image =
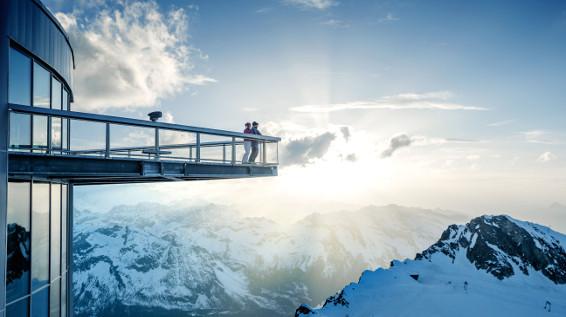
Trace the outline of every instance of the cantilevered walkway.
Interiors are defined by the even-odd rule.
[[[223,179],[271,176],[277,176],[279,138],[159,122],[148,121],[119,117],[9,104],[9,112],[19,115],[17,120],[10,117],[11,131],[22,130],[22,120],[37,120],[37,118],[47,118],[47,125],[25,124],[32,131],[18,131],[19,139],[11,142],[9,150],[9,177],[36,177],[48,179],[65,179],[77,185]],[[243,147],[244,138],[258,142],[260,151],[255,164],[242,163]],[[39,133],[38,129],[45,129],[44,133]]]

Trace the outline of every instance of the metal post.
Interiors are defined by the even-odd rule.
[[[195,162],[199,163],[200,162],[201,154],[201,146],[200,133],[197,132],[196,135],[196,158]]]
[[[193,150],[192,147],[193,146],[189,145],[189,160],[192,160],[193,152],[192,154]]]
[[[48,116],[47,135],[47,152],[48,154],[52,154],[52,117],[50,116]]]
[[[232,137],[231,148],[232,151],[231,155],[231,159],[232,165],[235,165],[236,163],[236,152],[235,141],[235,137]]]
[[[158,161],[160,157],[159,142],[159,128],[155,128],[155,157]]]
[[[262,143],[262,163],[265,164],[267,163],[266,146],[266,142],[264,140]]]
[[[105,158],[110,158],[110,125],[107,121],[106,126],[106,131],[105,148]]]
[[[224,144],[222,145],[223,153],[223,163],[227,162],[226,161],[226,144]]]

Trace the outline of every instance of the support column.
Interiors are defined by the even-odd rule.
[[[73,294],[73,290],[72,286],[74,266],[73,261],[73,241],[74,219],[74,187],[73,183],[68,183],[68,211],[67,238],[67,260],[68,264],[67,283],[67,293],[66,291],[67,299],[67,306],[66,304],[67,312],[67,316],[73,317],[74,315]]]
[[[0,31],[0,317],[5,316],[5,304],[6,284],[5,280],[7,255],[6,242],[7,201],[8,197],[7,189],[8,185],[8,158],[9,128],[9,116],[7,108],[8,98],[7,94],[8,90],[8,70],[9,62],[8,58],[9,46],[9,39],[7,35],[7,15],[3,13],[8,11],[8,1],[0,1]]]

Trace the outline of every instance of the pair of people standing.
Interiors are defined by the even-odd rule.
[[[254,139],[244,139],[244,154],[242,160],[243,164],[249,163],[254,164],[257,157],[259,153],[259,142]],[[245,128],[243,133],[246,134],[262,135],[258,128],[259,124],[254,121],[251,125],[249,122],[245,123]]]

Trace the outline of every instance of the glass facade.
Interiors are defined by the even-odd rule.
[[[18,50],[11,48],[9,58],[10,58],[9,81],[9,102],[14,104],[31,105],[31,59],[19,52]]]
[[[29,151],[31,146],[31,116],[28,114],[14,113],[10,113],[10,150],[25,151]]]
[[[28,316],[28,310],[31,316],[64,316],[66,307],[67,283],[66,277],[68,268],[67,262],[68,206],[68,185],[54,182],[26,181],[18,181],[14,180],[9,182],[7,230],[8,261],[6,276],[6,287],[7,317],[13,317]]]
[[[2,95],[5,99],[0,107],[9,114],[9,120],[0,122],[0,137],[9,141],[8,149],[12,154],[0,153],[4,167],[0,172],[4,184],[0,184],[0,216],[6,220],[3,234],[5,238],[4,255],[0,254],[0,260],[6,262],[1,266],[5,279],[5,286],[0,286],[0,316],[9,317],[50,316],[66,316],[69,308],[67,294],[68,270],[67,251],[70,226],[68,213],[70,208],[68,191],[72,188],[62,180],[40,179],[34,174],[7,173],[6,165],[13,156],[22,157],[22,152],[47,153],[59,153],[68,143],[68,122],[59,117],[46,114],[24,114],[8,109],[10,104],[48,109],[69,110],[72,97],[72,71],[74,64],[72,49],[63,31],[49,11],[38,0],[2,0],[0,36],[4,39],[0,45],[7,70],[3,68]]]
[[[30,238],[31,234],[30,229],[30,182],[9,182],[8,187],[7,237],[6,300],[10,302],[29,293],[30,279],[30,247],[31,243]]]
[[[49,108],[50,106],[51,77],[49,72],[45,68],[38,64],[39,63],[34,62],[33,71],[33,107],[40,107]]]
[[[32,277],[32,291],[47,284],[49,279],[49,230],[50,194],[50,188],[48,183],[33,183],[32,187],[32,263],[31,267]]]
[[[70,110],[69,90],[60,81],[44,67],[30,57],[14,48],[10,48],[10,58],[9,99],[10,103],[62,110]],[[69,120],[58,117],[50,117],[38,115],[31,116],[26,114],[12,113],[10,131],[10,151],[29,151],[30,149],[34,152],[45,153],[51,149],[52,152],[59,153],[63,150],[68,150],[69,130]]]

